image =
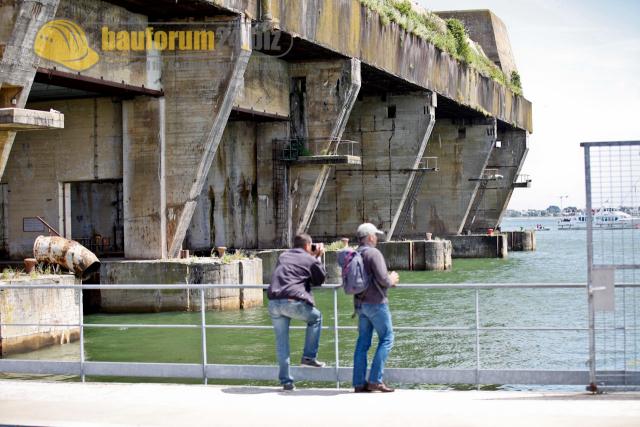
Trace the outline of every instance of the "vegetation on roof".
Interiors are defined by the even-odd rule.
[[[458,60],[467,64],[482,74],[504,85],[517,94],[522,95],[522,88],[520,78],[517,72],[513,72],[511,76],[507,76],[504,72],[483,53],[481,48],[469,40],[467,29],[461,21],[456,19],[443,20],[432,12],[416,10],[412,5],[410,0],[358,0],[370,10],[376,12],[384,25],[388,25],[393,22],[409,33],[421,38],[431,43],[441,50],[448,53]]]

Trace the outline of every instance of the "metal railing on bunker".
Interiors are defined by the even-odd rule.
[[[70,324],[50,323],[2,323],[4,327],[62,327],[79,329],[79,361],[65,361],[10,359],[0,359],[0,373],[62,375],[78,376],[84,381],[87,376],[98,377],[103,376],[202,379],[205,384],[211,379],[226,380],[276,380],[279,367],[271,365],[251,365],[209,364],[207,357],[207,329],[271,330],[273,326],[249,324],[207,324],[205,316],[205,291],[216,289],[266,289],[267,285],[239,285],[235,284],[193,285],[50,285],[33,284],[27,285],[0,284],[0,290],[68,289],[77,291],[79,322]],[[385,380],[393,383],[412,384],[523,384],[549,385],[587,385],[589,381],[589,370],[507,369],[484,369],[481,365],[481,332],[502,331],[592,332],[593,326],[575,327],[514,327],[482,326],[480,319],[480,291],[503,289],[581,289],[586,291],[586,284],[552,283],[506,284],[411,284],[398,286],[395,290],[474,290],[474,323],[468,326],[394,326],[394,331],[456,332],[474,332],[475,368],[385,368]],[[85,328],[123,328],[121,327],[159,329],[199,329],[201,333],[201,363],[163,363],[86,361],[85,356]],[[86,290],[197,290],[200,295],[200,324],[162,324],[84,323],[82,292]],[[338,292],[342,292],[340,285],[325,285],[317,290],[333,293],[333,324],[322,328],[333,332],[335,357],[334,365],[322,368],[292,367],[292,373],[297,380],[332,382],[339,388],[341,383],[351,381],[352,367],[341,366],[339,345],[340,331],[357,330],[357,326],[343,326],[339,325]],[[627,372],[601,372],[602,378],[606,378],[609,386],[636,384],[640,386],[640,370]],[[619,284],[621,288],[640,288],[640,284]],[[624,383],[616,383],[624,373]],[[306,329],[302,326],[292,326],[291,329]]]

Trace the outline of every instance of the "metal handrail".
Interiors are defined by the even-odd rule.
[[[83,290],[200,290],[200,324],[100,324],[84,323],[82,294],[79,299],[79,320],[78,324],[26,323],[2,323],[5,326],[44,327],[78,327],[80,331],[80,362],[64,362],[17,360],[0,360],[0,372],[42,372],[45,366],[56,372],[77,372],[85,382],[86,369],[97,375],[107,375],[127,365],[131,369],[120,372],[124,376],[156,376],[149,373],[154,372],[161,376],[174,376],[182,372],[186,377],[193,378],[192,364],[171,364],[86,362],[84,355],[84,328],[111,328],[202,329],[202,349],[201,377],[206,384],[213,372],[231,379],[232,371],[237,369],[237,379],[266,379],[274,367],[268,366],[233,365],[212,365],[207,363],[206,329],[246,329],[269,330],[273,327],[269,325],[211,325],[206,323],[204,291],[208,289],[267,289],[267,285],[212,284],[146,285],[137,284],[95,285],[54,285],[36,284],[30,285],[0,284],[0,290],[67,289],[79,290],[81,295]],[[391,368],[387,370],[399,378],[463,378],[467,383],[472,372],[475,385],[491,379],[536,378],[536,381],[546,381],[550,384],[581,383],[588,373],[581,371],[550,371],[482,370],[480,362],[480,331],[594,331],[589,327],[482,327],[480,321],[480,291],[498,289],[586,289],[586,283],[505,283],[501,284],[464,283],[460,284],[409,284],[396,286],[397,290],[414,289],[435,289],[474,290],[475,321],[473,325],[465,326],[393,326],[397,331],[475,331],[475,369],[422,369]],[[356,330],[356,326],[340,326],[338,312],[338,291],[342,285],[329,284],[314,289],[322,291],[332,291],[334,323],[330,326],[322,326],[323,330],[333,330],[335,349],[335,367],[315,370],[313,378],[334,379],[339,389],[341,381],[348,377],[349,369],[339,366],[339,331]],[[624,283],[615,286],[622,288],[640,288],[640,283]],[[304,375],[304,368],[293,368]],[[620,376],[618,372],[611,372],[610,377]],[[292,326],[292,329],[307,329],[302,326]],[[328,371],[333,371],[332,375],[323,375]],[[594,328],[601,331],[609,328]]]

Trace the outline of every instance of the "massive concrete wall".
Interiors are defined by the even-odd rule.
[[[331,174],[321,202],[309,230],[314,237],[329,240],[354,235],[357,226],[363,222],[371,222],[386,231],[390,229],[398,211],[402,206],[402,198],[418,159],[424,154],[433,120],[431,113],[431,96],[425,92],[405,95],[367,96],[355,103],[344,135],[346,139],[358,141],[361,148],[362,166],[337,166]]]
[[[292,136],[323,141],[315,155],[324,150],[331,152],[337,144],[336,140],[341,138],[347,123],[361,86],[360,61],[350,60],[296,63],[291,65],[290,72],[292,78],[306,78],[306,91],[303,102],[297,105],[292,105]],[[290,197],[292,201],[292,228],[296,233],[307,232],[321,198],[332,166],[327,165],[321,166],[299,165],[293,164],[290,169]],[[295,116],[301,116],[301,120],[296,120]]]
[[[18,134],[7,165],[6,180],[9,192],[8,215],[9,250],[12,258],[31,256],[34,240],[41,232],[23,232],[23,219],[41,216],[53,226],[58,226],[61,232],[66,228],[64,210],[65,205],[63,194],[65,182],[122,179],[122,102],[108,98],[90,98],[29,104],[30,108],[53,108],[66,114],[66,128],[61,130],[33,131]]]
[[[489,10],[468,10],[464,11],[439,11],[435,13],[444,19],[453,18],[461,20],[468,32],[471,39],[480,44],[487,57],[499,66],[507,76],[511,76],[511,73],[517,70],[515,59],[512,50],[506,26],[502,20]]]
[[[198,200],[198,204],[184,246],[196,250],[210,249],[216,246],[223,246],[237,248],[256,248],[258,243],[257,180],[257,170],[259,163],[256,157],[256,139],[257,127],[255,123],[238,121],[228,123],[221,143],[207,178],[205,187]]]
[[[0,17],[2,21],[0,32],[0,108],[12,107],[23,108],[26,103],[39,61],[33,50],[35,37],[41,25],[54,17],[59,0],[41,0],[39,1],[19,1],[1,2],[0,7]],[[0,131],[0,180],[3,176],[16,133],[12,131]]]
[[[360,59],[363,63],[437,93],[462,105],[493,116],[518,128],[532,130],[532,114],[531,103],[521,96],[516,95],[505,87],[453,58],[422,39],[409,34],[395,23],[385,25],[375,12],[371,11],[358,0],[271,0],[271,7],[275,25],[284,31],[327,48],[345,56]],[[235,10],[244,10],[257,16],[258,9],[256,0],[215,0],[216,4]]]
[[[486,187],[481,185],[475,197],[465,224],[464,229],[474,232],[481,232],[491,228],[495,229],[499,225],[506,210],[514,190],[514,186],[528,152],[528,136],[526,131],[511,128],[499,129],[497,139],[500,143],[500,148],[496,145],[493,149],[489,160],[485,168],[502,177],[498,180],[487,182]]]
[[[183,61],[178,57],[172,58],[167,53],[164,58],[162,74],[166,99],[171,99],[166,108],[166,146],[167,236],[168,256],[176,256],[180,250],[197,204],[197,199],[203,189],[208,172],[215,155],[234,102],[239,93],[240,85],[251,53],[249,43],[249,24],[243,19],[237,19],[235,23],[234,40],[226,46],[222,46],[206,57],[196,61]]]
[[[461,233],[480,183],[479,179],[484,171],[496,139],[496,119],[453,120],[449,119],[438,119],[436,123],[427,148],[427,156],[438,157],[439,172],[426,175],[417,198],[416,206],[405,228],[405,236],[424,236],[424,232],[430,232],[437,236],[455,235]]]

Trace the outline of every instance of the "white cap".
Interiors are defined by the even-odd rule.
[[[358,227],[357,232],[357,237],[360,238],[375,234],[382,235],[386,234],[385,233],[377,228],[377,227],[370,223],[363,223]]]

